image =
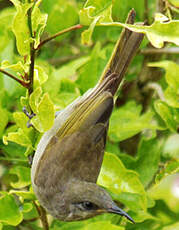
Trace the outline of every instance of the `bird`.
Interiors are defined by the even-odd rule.
[[[96,184],[101,167],[103,159],[110,116],[114,106],[114,96],[126,72],[127,68],[135,54],[143,38],[142,34],[124,29],[115,47],[111,57],[99,81],[95,87],[87,91],[84,95],[79,97],[64,109],[57,114],[53,127],[44,133],[38,145],[32,162],[31,175],[32,186],[35,194],[40,203],[53,217],[63,221],[77,221],[87,219],[103,213],[115,213],[125,217],[129,220],[134,223],[134,220],[114,202],[108,192],[103,188]],[[134,24],[135,11],[131,10],[128,16],[127,23]]]

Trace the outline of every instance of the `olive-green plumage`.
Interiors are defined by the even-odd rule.
[[[117,43],[111,58],[98,84],[59,113],[55,120],[54,126],[49,131],[44,134],[39,143],[36,151],[32,166],[31,176],[32,180],[32,185],[35,193],[40,202],[47,210],[51,215],[61,220],[70,221],[85,219],[105,212],[116,213],[125,216],[133,222],[132,218],[126,213],[116,206],[107,192],[96,184],[102,163],[105,146],[109,120],[113,107],[113,97],[121,81],[132,58],[136,52],[142,40],[143,36],[140,34],[124,30],[121,37]],[[130,11],[128,23],[133,23],[134,11]]]

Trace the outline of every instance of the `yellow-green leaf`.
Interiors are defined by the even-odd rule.
[[[179,20],[170,20],[165,16],[159,13],[157,13],[155,17],[155,20],[153,24],[149,26],[124,24],[119,22],[107,23],[100,23],[100,25],[107,26],[120,26],[125,27],[132,31],[146,34],[147,37],[154,47],[158,48],[162,48],[164,44],[164,42],[171,42],[177,45],[179,45]]]
[[[147,204],[147,200],[145,191],[143,186],[139,179],[139,176],[135,171],[126,169],[122,162],[121,161],[116,155],[109,153],[105,153],[103,162],[99,177],[98,178],[98,184],[102,185],[108,189],[113,193],[119,196],[122,192],[134,194],[138,194],[138,203],[136,203],[140,209],[145,210],[146,210]],[[125,199],[124,201],[123,199],[124,203],[125,205]]]
[[[35,42],[34,46],[36,49],[39,44],[40,42],[40,37],[42,33],[43,32],[47,22],[48,15],[43,13],[42,14],[39,8],[39,6],[42,1],[43,0],[39,0],[37,1],[36,2],[34,8],[33,6],[32,17],[32,29],[35,36]]]
[[[45,93],[42,98],[40,102],[37,107],[37,115],[32,118],[31,122],[34,126],[39,132],[44,132],[50,129],[52,126],[54,122],[55,114],[54,106],[48,94],[46,93]]]
[[[11,182],[11,185],[12,187],[17,189],[18,188],[22,188],[27,186],[31,184],[30,175],[30,168],[22,166],[14,166],[14,167],[10,169],[10,174],[14,174],[17,175],[18,179],[16,182]]]
[[[22,56],[28,55],[30,51],[30,33],[28,23],[27,12],[30,8],[32,5],[32,3],[21,3],[20,1],[14,0],[10,0],[15,6],[17,11],[13,21],[12,30],[15,35],[16,39],[16,43],[19,54]]]
[[[0,192],[0,211],[1,209],[0,216],[0,222],[10,225],[16,226],[22,221],[23,217],[22,213],[20,212],[19,208],[16,203],[14,197],[5,192]]]
[[[29,101],[30,106],[32,110],[35,114],[38,113],[38,109],[37,108],[39,103],[40,97],[42,93],[42,91],[41,87],[37,87],[39,88],[36,88],[30,96]]]

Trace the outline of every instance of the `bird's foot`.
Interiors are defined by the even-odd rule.
[[[29,128],[33,126],[30,122],[33,117],[37,115],[36,114],[32,112],[33,113],[29,113],[26,107],[24,105],[23,110],[23,111],[25,114],[29,119],[27,122],[27,127]]]

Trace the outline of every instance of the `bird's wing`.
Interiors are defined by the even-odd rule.
[[[52,137],[38,163],[36,170],[34,181],[37,186],[42,186],[52,187],[58,183],[61,189],[66,181],[73,178],[92,182],[96,182],[102,162],[103,157],[109,118],[113,107],[113,98],[110,92],[103,91],[102,93],[93,95],[95,96],[90,97],[83,103],[76,107],[69,117],[56,134]]]

